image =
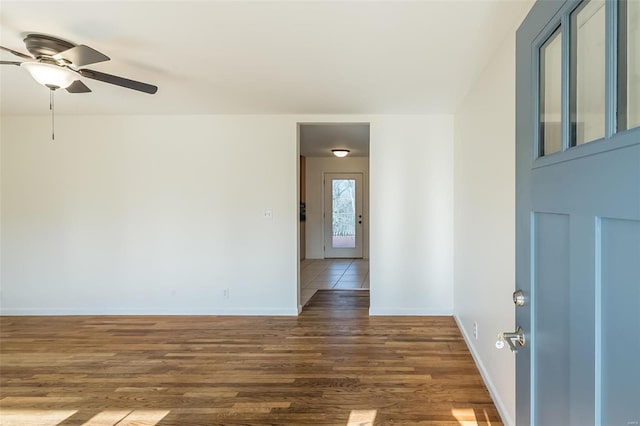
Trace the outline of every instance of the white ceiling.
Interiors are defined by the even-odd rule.
[[[333,157],[331,149],[350,149],[349,157],[368,157],[369,153],[369,123],[328,124],[304,124],[300,125],[300,154],[309,157]]]
[[[112,61],[87,67],[159,85],[157,95],[147,95],[91,80],[83,80],[94,91],[90,94],[70,94],[63,92],[56,94],[57,114],[184,114],[239,113],[349,114],[354,113],[452,113],[497,45],[514,27],[530,4],[530,0],[414,1],[134,1],[1,1],[0,45],[25,52],[22,37],[25,32],[46,33],[93,47],[111,57]],[[48,113],[48,90],[36,83],[21,67],[1,66],[0,113],[5,114]],[[1,52],[1,60],[19,60],[8,53]]]

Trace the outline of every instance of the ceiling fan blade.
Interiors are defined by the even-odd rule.
[[[15,65],[19,66],[21,63],[22,62],[10,61],[0,61],[0,64],[3,65]]]
[[[91,89],[85,85],[82,81],[78,80],[75,80],[70,86],[65,89],[70,93],[86,93],[91,92]]]
[[[155,94],[159,87],[152,85],[121,77],[100,72],[88,69],[80,69],[76,71],[83,77],[89,78],[108,83],[127,88],[150,94]]]
[[[25,59],[34,59],[32,56],[16,51],[12,49],[7,48],[2,46],[0,46],[0,50],[3,50],[11,53],[16,56],[21,57]]]
[[[110,60],[110,58],[100,52],[85,45],[78,45],[54,55],[53,58],[57,60],[64,60],[78,67],[91,64]]]

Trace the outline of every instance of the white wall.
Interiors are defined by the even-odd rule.
[[[452,164],[453,124],[450,116],[57,116],[56,142],[49,141],[50,117],[4,116],[1,123],[1,308],[3,314],[146,313],[261,314],[297,314],[298,200],[297,189],[297,123],[330,122],[371,122],[371,200],[371,261],[372,313],[451,313],[452,304]],[[263,218],[264,209],[273,209],[272,220]],[[228,287],[229,298],[222,297]]]
[[[370,202],[370,257],[371,301],[370,312],[375,315],[451,315],[453,306],[453,248],[452,244],[453,228],[453,117],[448,115],[435,116],[396,116],[371,125],[370,180],[371,193]]]
[[[514,290],[515,269],[515,29],[513,34],[500,46],[458,110],[455,119],[455,262],[455,315],[506,425],[515,425],[515,357],[508,349],[496,350],[495,345],[498,331],[515,329],[515,316],[511,295]],[[473,337],[473,322],[478,324],[478,340]]]
[[[49,139],[50,122],[48,117],[5,117],[2,122],[2,308],[4,314],[129,313],[216,313],[297,314],[296,263],[296,167],[295,124],[286,118],[251,116],[58,116],[55,143]],[[265,219],[262,212],[267,208],[273,209],[273,220]],[[222,297],[228,287],[229,298]]]
[[[361,157],[334,158],[329,157],[306,157],[306,259],[322,259],[324,255],[323,212],[324,188],[323,181],[324,173],[349,173],[354,172],[363,174],[363,258],[369,258],[369,222],[368,218],[369,204],[369,189],[368,185],[369,167],[369,157]]]

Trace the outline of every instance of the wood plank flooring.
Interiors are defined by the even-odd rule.
[[[500,419],[452,317],[368,317],[369,291],[319,290],[299,317],[136,316],[0,317],[0,425],[132,425],[430,425],[501,425]]]

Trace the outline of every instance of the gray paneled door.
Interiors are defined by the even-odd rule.
[[[525,344],[517,352],[517,424],[545,426],[579,425],[626,426],[640,423],[640,1],[562,1],[544,0],[536,3],[517,33],[517,158],[516,287],[524,291],[525,304],[516,308],[516,321],[525,331]]]

